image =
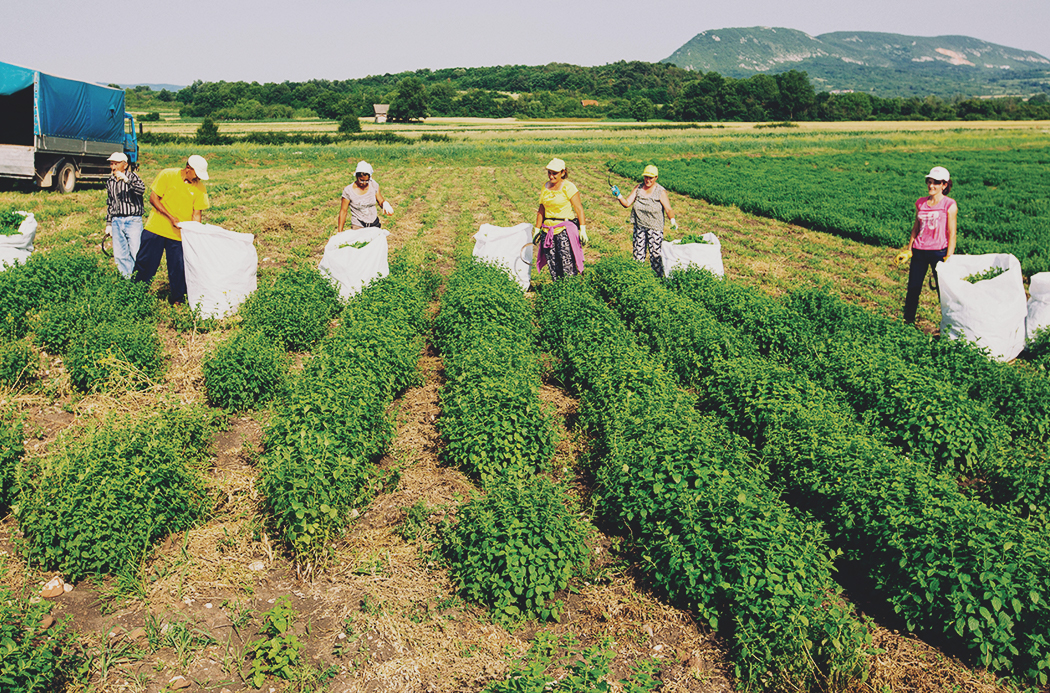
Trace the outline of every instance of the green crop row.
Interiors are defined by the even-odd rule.
[[[67,619],[46,628],[41,625],[41,619],[52,609],[49,601],[35,601],[17,596],[4,586],[0,586],[0,689],[7,693],[37,693],[66,690],[67,684],[85,680],[86,658]]]
[[[264,437],[265,451],[261,460],[261,485],[279,535],[305,565],[314,565],[329,552],[331,540],[344,531],[352,511],[370,501],[378,486],[380,473],[374,462],[385,451],[394,431],[385,410],[397,393],[413,383],[427,325],[425,309],[436,288],[435,277],[416,268],[394,265],[389,276],[370,285],[344,308],[339,325],[323,339],[285,399],[279,401]]]
[[[471,259],[463,260],[448,280],[435,323],[434,340],[444,359],[446,381],[442,391],[438,427],[446,441],[445,459],[481,481],[483,486],[506,476],[530,477],[548,468],[554,453],[555,437],[551,413],[544,408],[539,400],[540,371],[536,350],[532,311],[521,290],[501,268]]]
[[[724,360],[717,354],[703,353],[704,340],[690,337],[709,328],[712,315],[700,305],[664,288],[645,269],[626,262],[603,262],[595,273],[603,292],[639,334],[659,333],[662,355],[669,363],[703,361],[705,374],[684,383],[700,392],[701,405],[724,417],[734,431],[752,441],[790,500],[822,522],[849,563],[868,577],[910,629],[931,632],[957,641],[985,666],[1045,683],[1050,669],[1050,644],[1046,638],[1050,621],[1050,547],[1030,524],[964,496],[951,476],[930,472],[927,465],[898,454],[856,421],[852,413],[837,397],[799,373],[756,355]],[[749,351],[750,339],[741,338],[741,352]],[[733,330],[724,324],[718,334],[723,338]]]
[[[72,385],[83,391],[104,387],[112,378],[124,385],[143,386],[158,375],[162,366],[160,341],[155,324],[156,300],[146,284],[127,280],[119,276],[112,267],[102,267],[96,259],[83,254],[63,252],[35,253],[26,263],[10,267],[0,273],[0,329],[5,341],[31,337],[36,344],[54,354],[62,354]],[[3,350],[3,376],[12,385],[32,376],[36,370],[32,353],[20,342],[8,342]]]
[[[1025,275],[1050,270],[1050,183],[1042,173],[1050,162],[1050,149],[1044,147],[1000,151],[856,152],[851,154],[762,157],[723,156],[655,161],[619,161],[609,164],[613,171],[632,178],[646,164],[655,163],[660,167],[660,182],[668,189],[724,205],[736,205],[742,210],[877,245],[902,247],[907,243],[914,216],[914,200],[927,194],[922,178],[934,164],[948,167],[954,184],[950,196],[959,202],[959,254],[1010,253],[1019,258]]]
[[[469,258],[461,261],[447,283],[435,325],[435,343],[442,352],[446,375],[438,427],[446,441],[445,458],[479,480],[485,494],[475,496],[458,511],[456,521],[442,527],[442,552],[464,597],[490,606],[496,619],[514,621],[524,618],[556,619],[562,606],[554,597],[589,560],[588,542],[592,532],[564,487],[539,474],[549,468],[556,447],[552,414],[539,400],[540,370],[532,311],[522,292],[502,268]]]
[[[581,394],[581,422],[595,435],[597,493],[602,514],[636,543],[646,570],[660,590],[691,609],[729,640],[737,675],[745,688],[768,690],[839,689],[865,677],[869,637],[864,625],[844,602],[831,576],[833,554],[819,525],[803,521],[768,488],[765,471],[752,463],[747,445],[712,418],[697,414],[693,398],[680,392],[665,369],[636,344],[617,317],[578,281],[563,280],[545,289],[540,297],[541,332],[566,382]]]
[[[992,362],[972,348],[946,340],[932,349],[928,339],[900,336],[905,329],[892,323],[866,329],[872,322],[856,317],[854,326],[831,327],[843,310],[820,311],[818,306],[836,306],[821,290],[801,291],[781,301],[734,282],[721,281],[706,272],[677,272],[670,284],[678,292],[699,302],[721,320],[737,325],[761,353],[788,364],[817,383],[839,395],[876,436],[939,469],[950,468],[980,480],[975,489],[985,492],[991,502],[1009,505],[1019,515],[1045,515],[1050,499],[1045,450],[1039,439],[1026,442],[1033,432],[1012,430],[1010,424],[1045,417],[1044,404],[1011,403],[1009,410],[996,406],[995,392],[1010,391],[1017,395],[1049,393],[1038,377],[1004,364],[981,366],[979,361]],[[970,373],[984,374],[990,401],[971,400]],[[1005,423],[992,413],[1004,413]],[[1010,381],[1026,388],[1010,388]]]
[[[159,541],[169,534],[187,529],[200,520],[208,505],[201,465],[208,459],[206,449],[216,418],[209,410],[188,408],[110,416],[78,435],[63,433],[46,457],[23,461],[18,472],[17,518],[26,542],[27,561],[44,569],[60,572],[73,582],[89,575],[102,575],[135,568]]]

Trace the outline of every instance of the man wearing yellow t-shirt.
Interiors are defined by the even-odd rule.
[[[136,257],[134,279],[138,281],[151,282],[159,266],[162,257],[166,252],[169,284],[169,301],[173,304],[185,302],[186,286],[183,259],[182,239],[179,224],[185,221],[202,221],[202,211],[210,206],[204,182],[209,179],[206,160],[198,155],[191,155],[183,169],[172,168],[161,170],[151,188],[150,200],[153,210],[144,228],[138,253]]]

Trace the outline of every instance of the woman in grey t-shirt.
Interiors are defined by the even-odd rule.
[[[344,188],[341,197],[341,206],[337,223],[337,232],[344,231],[348,210],[350,214],[351,228],[356,229],[367,227],[381,227],[378,215],[378,207],[382,208],[385,214],[390,215],[394,212],[392,207],[380,192],[378,184],[372,178],[373,170],[371,165],[364,161],[359,161],[355,171],[355,181]]]
[[[643,182],[634,188],[625,199],[616,186],[612,191],[621,205],[626,208],[632,208],[631,218],[633,223],[633,254],[635,259],[640,262],[645,260],[646,249],[648,247],[651,267],[658,277],[663,277],[664,273],[661,252],[662,248],[665,216],[669,219],[671,227],[677,229],[677,224],[670,206],[667,191],[657,183],[658,169],[653,165],[647,165],[643,172]]]

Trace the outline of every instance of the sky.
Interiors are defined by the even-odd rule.
[[[341,80],[410,70],[562,62],[593,67],[622,60],[661,61],[701,31],[737,27],[767,26],[797,29],[813,35],[836,31],[876,31],[920,36],[963,35],[1050,57],[1050,0],[941,0],[917,4],[912,0],[728,0],[652,0],[643,3],[620,0],[535,0],[529,3],[497,0],[389,0],[366,2],[355,0],[170,0],[164,3],[134,0],[0,0],[0,12],[5,28],[0,46],[0,60],[71,78],[104,83],[188,85],[196,80],[278,82],[317,79]]]

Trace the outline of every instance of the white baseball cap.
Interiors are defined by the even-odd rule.
[[[115,152],[108,157],[108,161],[115,162],[128,162],[129,160],[126,154],[122,152]]]
[[[357,165],[355,171],[355,175],[361,173],[366,173],[373,176],[373,168],[368,162],[361,160]]]
[[[208,180],[209,178],[207,170],[208,165],[205,159],[199,155],[191,155],[188,159],[188,164],[194,171],[201,180]]]
[[[940,166],[934,166],[925,177],[940,181],[950,181],[950,176],[949,171],[945,168]]]
[[[566,168],[566,164],[562,159],[558,158],[554,158],[549,162],[545,168],[550,171],[557,172],[564,171]]]

